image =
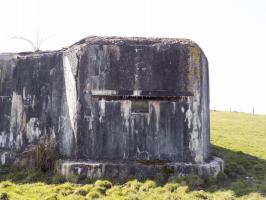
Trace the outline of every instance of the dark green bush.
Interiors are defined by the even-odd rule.
[[[219,184],[224,182],[229,179],[228,178],[227,174],[226,174],[223,172],[219,172],[219,173],[216,178],[217,179],[217,183]]]
[[[215,185],[217,182],[217,178],[215,177],[207,177],[209,178],[205,178],[204,181],[204,187],[209,187]]]
[[[255,173],[255,174],[259,176],[264,174],[265,172],[265,165],[261,164],[257,164],[253,166],[253,170]]]
[[[76,175],[73,174],[68,176],[67,175],[66,180],[72,183],[78,183],[79,181],[79,177]]]
[[[250,192],[251,190],[251,189],[248,185],[243,182],[239,180],[234,182],[231,185],[232,190],[234,191],[237,196],[245,195],[246,194]]]
[[[51,179],[51,183],[56,184],[64,183],[66,180],[64,176],[60,174],[55,174]]]
[[[262,184],[259,186],[260,191],[262,191],[265,195],[266,193],[266,182]]]
[[[182,183],[180,184],[185,183],[189,188],[194,189],[195,189],[199,187],[203,187],[204,185],[204,180],[200,177],[196,175],[188,175],[190,176],[186,176],[179,178],[178,177],[178,182]]]
[[[6,192],[2,192],[1,194],[0,192],[0,200],[8,200],[9,198],[7,193]]]

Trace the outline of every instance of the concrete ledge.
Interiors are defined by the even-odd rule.
[[[204,163],[200,164],[182,163],[173,162],[169,163],[162,162],[158,161],[132,162],[95,162],[91,161],[85,162],[81,161],[59,160],[57,163],[57,171],[66,177],[74,175],[81,177],[93,179],[106,178],[111,179],[136,178],[148,178],[152,179],[161,176],[165,177],[178,176],[183,176],[187,175],[196,174],[203,177],[207,176],[211,176],[215,177],[219,172],[224,170],[224,161],[220,158],[216,157],[212,157],[209,162]]]

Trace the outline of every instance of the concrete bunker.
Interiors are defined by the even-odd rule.
[[[2,164],[21,160],[22,154],[43,141],[56,144],[57,158],[57,169],[66,176],[73,174],[90,178],[105,178],[140,177],[152,178],[169,168],[170,174],[178,176],[194,173],[202,176],[207,175],[216,176],[223,168],[223,161],[219,158],[210,156],[209,103],[209,90],[208,67],[207,59],[199,46],[190,40],[182,39],[147,38],[88,37],[70,47],[59,51],[5,54],[0,55],[0,97],[5,100],[0,101],[0,141]]]

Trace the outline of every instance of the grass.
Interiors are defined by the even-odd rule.
[[[220,173],[217,178],[213,178],[203,179],[197,176],[193,175],[181,178],[171,178],[165,183],[150,180],[142,181],[136,180],[132,180],[122,183],[115,183],[105,180],[99,180],[95,181],[89,180],[80,180],[76,177],[71,177],[69,181],[73,183],[67,182],[61,175],[48,174],[44,174],[38,171],[10,169],[10,173],[2,175],[0,183],[0,200],[12,199],[19,200],[36,199],[43,200],[72,199],[70,200],[81,199],[126,199],[130,200],[147,199],[170,199],[175,200],[197,199],[230,200],[236,199],[247,200],[253,199],[255,200],[266,199],[266,116],[260,115],[253,115],[241,113],[211,112],[211,140],[213,153],[224,158],[226,164],[224,173]],[[82,181],[83,184],[76,183]]]
[[[266,115],[254,115],[242,113],[217,112],[211,112],[211,143],[217,146],[223,147],[229,149],[233,151],[241,151],[244,153],[252,155],[262,159],[266,159]]]

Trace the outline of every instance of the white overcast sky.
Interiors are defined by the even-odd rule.
[[[209,61],[210,77],[211,108],[221,110],[233,110],[247,112],[251,112],[254,105],[256,113],[266,113],[266,0],[138,0],[32,0],[0,0],[0,52],[14,52],[31,50],[30,45],[24,41],[9,39],[14,36],[23,36],[35,41],[38,32],[41,39],[46,39],[40,49],[58,49],[72,44],[89,35],[112,36],[141,36],[189,38],[198,43],[203,49]]]

